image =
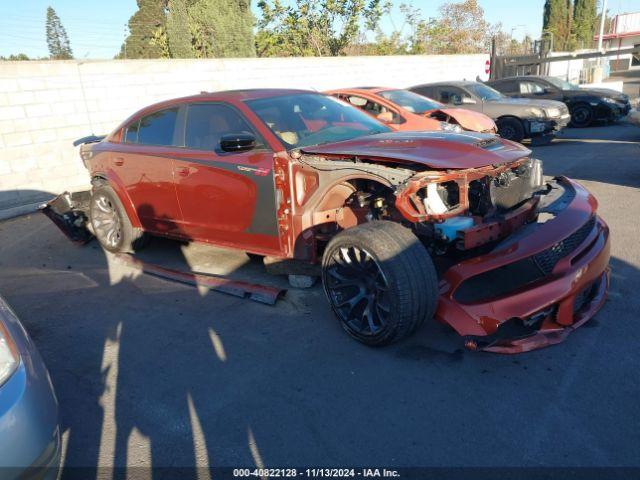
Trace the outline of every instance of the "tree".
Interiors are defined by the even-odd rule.
[[[31,60],[27,55],[23,53],[18,53],[20,54],[12,54],[7,57],[1,56],[0,55],[0,60],[7,61],[26,61]]]
[[[572,0],[546,0],[543,13],[543,32],[552,32],[555,50],[563,50],[572,49],[573,44],[571,34],[572,16],[571,18]]]
[[[254,18],[250,8],[250,0],[195,0],[192,5],[188,7],[188,15],[193,47],[195,55],[200,58],[217,57],[255,57],[255,40],[253,32]]]
[[[575,0],[573,15],[573,20],[572,33],[574,34],[576,42],[583,48],[588,48],[593,45],[594,37],[596,32],[598,15],[597,8],[597,4],[596,0]]]
[[[168,56],[167,50],[166,27],[166,21],[165,10],[167,6],[167,0],[137,0],[138,10],[130,19],[128,23],[129,33],[121,49],[120,58],[160,58]]]
[[[465,0],[458,2],[448,2],[439,7],[439,18],[423,19],[419,10],[405,4],[401,8],[405,15],[405,20],[412,30],[410,37],[410,52],[424,54],[428,53],[437,54],[461,54],[482,53],[490,51],[491,37],[501,32],[501,25],[488,23],[484,17],[484,11],[476,0]]]
[[[186,0],[169,0],[168,6],[167,23],[167,39],[169,54],[171,58],[192,58],[194,54],[192,46],[192,37],[187,8],[187,4]]]
[[[256,47],[259,56],[334,56],[346,54],[349,48],[360,38],[363,31],[375,31],[377,27],[384,8],[381,0],[327,0],[323,1],[305,0],[296,0],[294,5],[285,5],[279,0],[261,0],[257,3],[262,13],[256,38]]]
[[[72,59],[73,56],[68,36],[62,24],[60,19],[52,7],[48,7],[46,17],[46,36],[48,48],[50,54],[50,58],[55,59]]]

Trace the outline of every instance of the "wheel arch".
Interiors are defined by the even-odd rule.
[[[143,228],[134,205],[131,199],[127,193],[124,184],[116,177],[103,172],[97,172],[92,174],[91,183],[94,188],[100,185],[109,185],[114,190],[125,210],[133,227],[138,228]]]
[[[601,99],[586,99],[582,98],[582,99],[571,102],[568,106],[570,112],[575,108],[582,106],[588,107],[589,108],[593,110],[594,106],[592,104],[593,101],[598,101],[596,102],[601,103]]]
[[[297,233],[294,242],[294,257],[301,260],[314,261],[321,257],[320,247],[316,240],[316,232],[325,229],[331,230],[334,225],[335,231],[330,236],[364,223],[355,211],[346,205],[347,200],[358,191],[358,182],[369,182],[390,193],[394,191],[390,183],[372,174],[362,173],[345,173],[343,175],[337,175],[325,181],[320,180],[320,185],[317,191],[301,206],[296,206],[297,213],[294,217],[294,229]]]
[[[500,116],[495,119],[496,124],[501,121],[508,120],[515,120],[522,124],[524,129],[524,120],[521,118],[513,114],[506,114]]]
[[[505,114],[495,119],[496,126],[499,134],[500,132],[500,123],[506,121],[514,121],[518,123],[522,128],[523,138],[528,138],[531,134],[529,124],[529,122],[524,119],[517,116],[513,114]]]

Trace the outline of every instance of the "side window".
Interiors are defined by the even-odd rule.
[[[347,97],[347,101],[351,104],[363,110],[373,116],[376,117],[382,113],[390,112],[392,116],[392,123],[397,124],[402,123],[403,119],[402,118],[397,111],[392,110],[378,103],[368,99],[356,95],[352,95]]]
[[[127,128],[125,132],[124,141],[126,143],[137,143],[138,141],[138,133],[139,121],[136,121],[136,122],[132,124],[128,127]]]
[[[542,86],[536,83],[527,81],[520,81],[520,93],[527,94],[537,94],[544,93],[544,90]]]
[[[432,87],[419,87],[415,88],[412,88],[411,91],[420,95],[430,98],[435,99],[438,95],[438,93],[436,89]]]
[[[258,137],[248,122],[242,115],[233,108],[222,104],[206,103],[204,104],[189,104],[187,112],[185,139],[185,147],[193,149],[209,150],[221,153],[220,142],[221,137],[228,134],[243,133],[250,133],[256,136],[257,147],[264,146],[264,142]]]
[[[463,93],[463,91],[457,88],[453,87],[440,87],[439,92],[439,101],[446,104],[461,104],[463,96],[470,96]]]
[[[358,96],[352,95],[345,97],[346,101],[351,104],[359,108],[365,109],[364,108],[367,104],[367,100],[364,98]]]
[[[517,82],[515,81],[505,81],[494,85],[490,85],[494,88],[499,91],[503,93],[518,93],[519,91],[519,87]]]
[[[162,110],[151,114],[142,118],[139,123],[138,132],[138,144],[165,146],[171,146],[173,143],[178,107]]]

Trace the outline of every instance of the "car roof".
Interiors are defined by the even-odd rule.
[[[386,91],[395,90],[399,90],[394,88],[386,87],[353,87],[349,88],[342,88],[330,90],[324,93],[333,94],[338,93],[365,94],[370,93],[375,94]]]
[[[281,96],[294,94],[309,93],[321,93],[313,90],[295,89],[263,88],[261,89],[246,89],[230,90],[214,92],[201,92],[200,96],[209,97],[222,98],[227,99],[248,100]]]
[[[204,91],[199,94],[169,99],[163,101],[148,105],[134,113],[123,122],[123,125],[129,123],[131,120],[165,108],[178,107],[183,104],[190,103],[213,101],[221,101],[238,100],[243,101],[264,98],[268,98],[296,94],[315,94],[322,95],[322,93],[317,91],[297,89],[278,89],[274,88],[266,89],[247,89],[231,90],[215,92],[208,92]]]
[[[462,80],[464,81],[445,81],[429,83],[422,84],[409,87],[409,89],[421,87],[450,86],[459,87],[463,87],[479,83],[480,82]]]
[[[190,103],[200,101],[214,101],[237,100],[243,101],[264,98],[268,98],[296,94],[323,94],[320,92],[311,90],[295,89],[286,89],[266,88],[264,89],[244,89],[213,92],[204,91],[199,94],[165,100],[145,107],[143,111],[153,110],[166,106],[179,105],[183,103]]]
[[[488,83],[498,82],[505,81],[510,81],[518,79],[540,79],[545,80],[550,77],[549,76],[537,75],[520,75],[516,76],[513,76],[489,81]]]

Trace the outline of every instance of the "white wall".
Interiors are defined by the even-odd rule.
[[[414,56],[183,60],[161,60],[10,62],[0,62],[0,211],[33,203],[43,197],[38,192],[57,193],[86,186],[88,179],[77,152],[71,143],[75,139],[92,133],[99,134],[108,133],[124,119],[142,107],[157,101],[197,93],[201,91],[269,87],[290,87],[322,90],[347,86],[379,85],[403,87],[427,82],[443,80],[486,78],[485,65],[489,55],[456,55],[452,56]]]

